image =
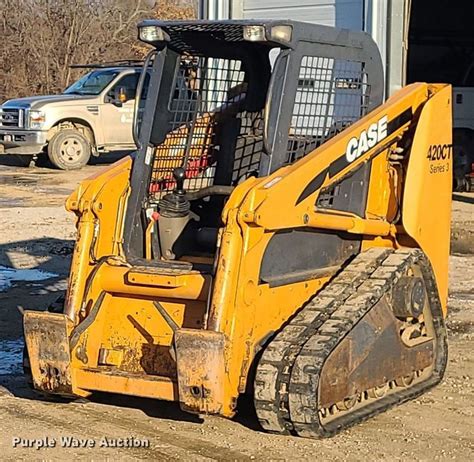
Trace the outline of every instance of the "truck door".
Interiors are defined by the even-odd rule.
[[[107,147],[114,148],[124,147],[127,148],[134,148],[134,144],[132,132],[133,116],[134,110],[136,89],[139,76],[138,72],[123,75],[107,92],[100,112],[104,138],[104,143]],[[127,101],[121,103],[115,100],[119,89],[123,89]]]

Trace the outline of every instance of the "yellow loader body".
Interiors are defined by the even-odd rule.
[[[451,189],[451,88],[447,85],[421,84],[406,86],[387,101],[300,158],[263,176],[250,176],[233,188],[222,210],[215,255],[183,255],[170,262],[163,258],[134,261],[124,251],[126,216],[132,189],[131,175],[138,158],[127,157],[82,183],[67,201],[67,209],[77,215],[77,239],[73,255],[64,313],[25,312],[24,325],[34,387],[45,392],[83,397],[98,391],[177,401],[185,411],[234,416],[239,395],[253,390],[256,367],[256,405],[273,402],[261,384],[279,374],[270,361],[272,340],[293,332],[299,336],[302,329],[291,323],[307,304],[324,300],[333,281],[344,276],[344,270],[355,254],[354,266],[362,255],[396,255],[420,250],[432,272],[432,285],[425,277],[426,292],[439,302],[441,318],[446,315]],[[329,236],[343,236],[348,248],[338,258],[329,259],[323,268],[295,269],[292,273],[278,272],[279,261],[293,257],[284,250],[290,242],[323,230]],[[362,213],[332,209],[317,200],[370,161],[371,167],[367,179],[367,200]],[[438,353],[425,342],[412,342],[411,347],[415,366],[392,365],[404,376],[429,368]],[[355,363],[347,363],[355,377],[351,397],[358,393],[357,406],[363,406],[363,383],[371,390],[377,390],[370,378],[357,372]],[[283,401],[294,423],[281,426],[308,436],[298,425],[297,406],[290,381],[288,396]],[[341,346],[326,363],[328,377],[320,382],[331,390],[331,375],[344,360],[345,344]],[[262,405],[258,415],[264,427],[273,430],[270,414],[281,412]],[[149,246],[161,217],[146,222],[144,244]],[[319,420],[329,419],[332,402],[330,397],[322,401]],[[418,276],[426,269],[414,258],[406,277]],[[177,149],[167,138],[154,153]],[[375,324],[386,315],[383,306],[373,313]],[[393,394],[401,380],[396,372],[390,386]],[[331,244],[331,237],[317,251],[324,252]],[[299,250],[302,254],[313,251],[313,245]],[[357,250],[351,249],[352,238],[357,239]],[[257,369],[263,351],[265,365]],[[383,263],[387,275],[391,263]],[[296,381],[297,364],[291,373]],[[201,120],[209,124],[208,112]],[[335,404],[342,402],[339,395],[334,397]],[[143,255],[153,254],[148,246]]]

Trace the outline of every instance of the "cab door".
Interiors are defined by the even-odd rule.
[[[109,88],[104,98],[104,102],[100,111],[104,137],[104,143],[107,148],[115,149],[122,148],[135,148],[132,132],[133,118],[135,102],[135,95],[139,76],[139,72],[132,72],[121,77]],[[120,94],[125,101],[120,101],[117,97]]]

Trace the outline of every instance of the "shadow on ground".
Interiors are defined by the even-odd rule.
[[[74,241],[51,238],[41,238],[43,239],[15,241],[11,243],[0,245],[0,266],[8,268],[23,270],[27,273],[36,270],[41,272],[52,273],[57,276],[47,278],[43,280],[14,280],[8,288],[3,284],[5,291],[0,292],[0,341],[14,340],[19,338],[23,335],[22,318],[18,309],[18,305],[25,309],[44,310],[65,292],[67,277],[69,270]],[[5,282],[5,274],[0,274],[0,280],[3,276]]]
[[[0,165],[23,168],[29,167],[32,156],[28,155],[18,155],[7,154],[3,155],[0,155]],[[97,157],[92,156],[89,162],[89,165],[105,165],[113,163],[129,154],[131,151],[118,151],[116,152],[104,154]],[[36,167],[55,169],[54,166],[50,163],[46,154],[40,154],[36,162]]]
[[[132,409],[142,411],[147,417],[179,422],[188,422],[200,424],[204,422],[204,418],[198,415],[186,412],[181,409],[178,402],[171,402],[133,396],[128,396],[95,392],[87,399],[82,398],[76,399],[70,399],[57,396],[43,394],[37,391],[32,389],[26,378],[20,371],[9,376],[5,375],[0,375],[0,394],[2,387],[10,394],[17,398],[41,402],[67,404],[71,406],[79,405],[86,406],[91,403],[117,407],[125,409]],[[233,420],[244,427],[257,431],[262,431],[262,427],[259,425],[252,399],[249,395],[242,395],[239,399],[236,415]]]
[[[461,202],[470,204],[474,204],[474,195],[463,195],[455,193],[453,193],[452,198],[453,201]]]
[[[175,421],[183,421],[197,423],[202,423],[203,419],[196,415],[185,412],[181,410],[178,402],[170,402],[132,396],[119,395],[103,393],[95,393],[87,399],[81,398],[76,399],[64,398],[57,396],[44,394],[32,389],[27,379],[20,370],[10,375],[0,375],[0,394],[2,387],[14,397],[27,400],[74,405],[86,405],[90,403],[100,404],[128,409],[134,409],[139,410],[149,417]]]

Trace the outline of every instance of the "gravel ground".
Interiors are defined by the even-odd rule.
[[[200,418],[183,413],[175,404],[135,398],[100,395],[90,402],[52,402],[29,390],[20,372],[22,326],[18,305],[28,308],[43,309],[64,291],[74,236],[74,217],[64,211],[63,204],[67,195],[81,179],[94,173],[103,167],[99,165],[89,167],[79,172],[62,172],[43,169],[21,169],[4,161],[0,168],[0,265],[21,270],[38,270],[54,274],[40,281],[11,281],[11,286],[0,292],[0,445],[2,460],[44,459],[53,460],[80,458],[132,460],[150,458],[156,459],[213,460],[279,459],[288,460],[318,459],[327,460],[472,460],[474,452],[474,359],[473,355],[474,319],[474,255],[472,233],[474,218],[474,198],[472,194],[456,195],[453,204],[453,242],[450,260],[450,285],[448,326],[450,347],[449,364],[445,380],[437,387],[417,400],[401,406],[328,440],[318,441],[265,434],[256,428],[249,412],[245,410],[233,421],[217,417]],[[126,448],[109,447],[120,438],[136,447]],[[24,447],[26,440],[35,440],[32,444],[43,448]]]

